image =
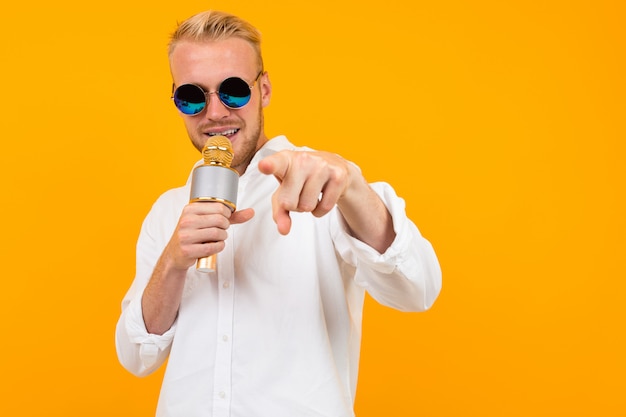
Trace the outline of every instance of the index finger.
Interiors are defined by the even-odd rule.
[[[264,174],[269,175],[274,175],[280,182],[285,177],[288,171],[291,164],[290,162],[291,160],[287,152],[290,151],[281,151],[267,157],[261,160],[258,164],[259,171]]]

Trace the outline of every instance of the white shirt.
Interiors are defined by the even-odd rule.
[[[169,357],[157,409],[158,417],[352,417],[356,390],[364,297],[365,290],[380,303],[404,311],[420,311],[430,308],[441,288],[441,272],[433,249],[405,214],[404,203],[386,183],[376,183],[371,186],[386,204],[392,216],[396,238],[384,255],[350,236],[337,208],[319,219],[309,213],[291,213],[292,227],[288,235],[280,236],[272,219],[271,196],[277,186],[276,178],[259,173],[257,165],[262,158],[283,149],[299,150],[283,136],[271,140],[257,153],[239,182],[237,207],[253,207],[256,215],[249,222],[229,227],[225,249],[217,255],[217,271],[208,274],[189,269],[178,316],[172,327],[163,335],[148,334],[142,318],[141,297],[158,258],[171,237],[183,208],[189,202],[190,179],[184,187],[168,191],[159,198],[145,219],[138,239],[136,276],[122,303],[122,313],[116,329],[116,346],[120,362],[132,373],[141,376],[151,373]]]

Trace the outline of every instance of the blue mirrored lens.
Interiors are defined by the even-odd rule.
[[[223,104],[231,108],[238,108],[242,107],[248,103],[251,97],[251,88],[245,81],[237,77],[232,77],[223,81],[220,86],[218,94]]]
[[[223,103],[227,106],[231,108],[238,108],[242,107],[248,103],[250,99],[250,96],[244,97],[239,97],[228,95],[229,94],[220,93],[220,98]]]
[[[201,112],[206,107],[206,97],[204,92],[200,87],[190,84],[185,84],[177,88],[174,94],[174,103],[178,110],[187,115],[193,115]]]

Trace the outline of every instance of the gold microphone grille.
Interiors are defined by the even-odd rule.
[[[205,164],[215,164],[230,167],[232,161],[234,156],[230,140],[224,136],[212,136],[207,142],[202,152]]]

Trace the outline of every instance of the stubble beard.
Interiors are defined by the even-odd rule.
[[[259,107],[257,122],[247,136],[243,140],[239,139],[240,148],[236,151],[230,167],[237,170],[242,175],[245,171],[256,153],[263,144],[260,141],[263,128],[263,121],[264,123],[262,108]]]

